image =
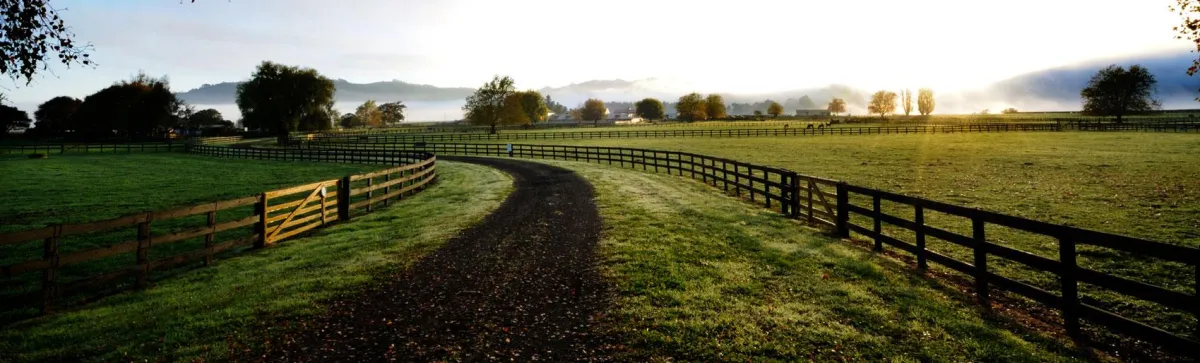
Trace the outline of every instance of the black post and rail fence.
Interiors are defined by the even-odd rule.
[[[1083,267],[1077,262],[1078,246],[1103,247],[1146,259],[1157,259],[1181,264],[1195,277],[1200,274],[1200,249],[1049,223],[874,189],[829,179],[804,175],[789,170],[685,152],[630,148],[552,145],[497,144],[353,143],[308,149],[341,153],[357,150],[387,150],[438,154],[528,158],[592,162],[688,177],[788,216],[826,226],[840,237],[861,236],[871,240],[876,250],[892,247],[916,257],[917,268],[924,269],[931,263],[960,272],[971,279],[976,297],[981,304],[990,304],[992,289],[998,289],[1024,297],[1059,311],[1069,336],[1078,336],[1082,320],[1137,339],[1149,341],[1186,354],[1200,353],[1200,326],[1194,327],[1191,334],[1167,331],[1123,316],[1081,299],[1078,285],[1086,284],[1150,302],[1200,318],[1199,286],[1193,281],[1188,293]],[[1050,258],[1008,247],[988,232],[997,227],[1016,230],[1058,241],[1057,258]],[[988,268],[1002,259],[1039,272],[1057,276],[1057,292],[1032,285]],[[969,258],[962,260],[930,248],[926,240],[944,241],[970,250]],[[956,217],[969,226],[969,233],[962,234],[930,224],[929,212],[937,213],[942,221]],[[880,207],[883,202],[913,211],[911,220],[889,214]],[[911,242],[892,236],[884,227],[911,231],[915,236]]]
[[[9,263],[0,266],[0,312],[36,307],[44,313],[53,310],[66,296],[123,287],[143,288],[148,285],[152,273],[195,262],[210,265],[215,257],[230,254],[240,247],[262,248],[337,221],[345,221],[426,189],[437,178],[436,157],[431,153],[382,151],[258,150],[199,145],[188,146],[189,152],[216,157],[379,164],[384,166],[374,171],[259,193],[251,196],[137,214],[93,222],[50,225],[40,228],[0,234],[0,246],[13,253]],[[17,253],[24,251],[38,251],[25,257]],[[131,231],[137,236],[133,239],[127,238]]]

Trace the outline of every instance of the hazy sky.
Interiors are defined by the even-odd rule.
[[[681,89],[730,92],[766,92],[839,83],[865,88],[930,86],[945,91],[978,87],[1016,74],[1098,58],[1189,49],[1189,42],[1173,39],[1171,28],[1178,20],[1166,7],[1174,0],[925,0],[789,1],[519,0],[382,1],[372,0],[198,0],[195,4],[173,0],[52,0],[80,40],[94,44],[95,69],[54,67],[29,86],[4,85],[11,100],[22,103],[40,102],[57,95],[84,96],[142,69],[152,75],[169,75],[174,90],[183,91],[203,84],[246,79],[261,60],[313,67],[327,76],[361,83],[394,79],[443,86],[477,86],[496,74],[512,75],[522,89],[555,86],[595,79],[637,79],[655,77],[679,83]]]

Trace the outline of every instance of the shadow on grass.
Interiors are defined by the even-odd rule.
[[[310,236],[217,262],[213,266],[182,273],[145,290],[115,295],[81,308],[4,327],[0,335],[0,361],[103,361],[141,359],[160,360],[222,360],[233,350],[262,340],[262,323],[320,312],[319,302],[364,287],[380,274],[404,268],[458,232],[481,219],[500,203],[511,189],[511,178],[498,171],[483,166],[446,162],[439,164],[439,182],[433,187],[381,211],[321,230]]]
[[[875,361],[1069,361],[1087,359],[1071,349],[1033,331],[994,321],[977,307],[900,264],[826,236],[785,217],[718,194],[702,184],[667,176],[580,163],[552,162],[578,171],[596,186],[598,203],[607,226],[602,244],[607,275],[617,283],[619,309],[608,317],[612,328],[630,337],[629,360],[736,361],[854,360]]]

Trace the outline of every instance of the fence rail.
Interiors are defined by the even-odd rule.
[[[738,196],[745,192],[749,200],[789,216],[832,227],[840,236],[849,237],[851,232],[872,238],[878,251],[886,244],[917,256],[917,268],[925,269],[930,261],[974,277],[976,294],[985,305],[992,287],[1012,292],[1061,311],[1069,334],[1078,336],[1080,319],[1093,322],[1135,338],[1151,341],[1186,354],[1200,353],[1200,342],[1128,318],[1080,300],[1078,289],[1080,282],[1093,285],[1200,317],[1200,282],[1188,294],[1082,267],[1076,261],[1078,244],[1104,247],[1146,258],[1155,258],[1189,265],[1200,281],[1200,249],[1054,224],[923,199],[801,174],[788,170],[691,153],[630,148],[546,145],[500,144],[359,143],[335,146],[341,148],[401,150],[450,155],[501,156],[594,162],[689,177]],[[986,235],[989,224],[1011,228],[1057,239],[1060,255],[1057,261],[996,243]],[[987,266],[989,257],[1007,259],[1058,276],[1061,291],[1056,294],[989,270]],[[925,220],[926,210],[969,219],[972,227],[971,235],[963,235],[929,225]],[[972,261],[963,261],[927,248],[926,240],[931,237],[973,249]],[[883,213],[879,204],[884,200],[912,207],[915,218],[909,220]],[[916,233],[915,243],[910,243],[886,234],[881,229],[884,222]],[[869,197],[873,203],[869,208],[851,203],[851,194]],[[871,227],[852,223],[851,214],[872,218]],[[1194,333],[1200,337],[1200,325]]]
[[[1060,310],[1068,333],[1079,337],[1080,320],[1084,319],[1141,339],[1149,340],[1181,352],[1196,353],[1200,347],[1197,341],[1133,320],[1080,301],[1078,284],[1085,283],[1174,309],[1200,316],[1199,284],[1193,287],[1192,295],[1082,267],[1077,263],[1078,245],[1100,246],[1144,257],[1182,263],[1191,266],[1200,281],[1200,249],[1059,225],[965,207],[848,184],[840,184],[838,190],[839,211],[836,226],[837,234],[849,238],[851,231],[873,239],[876,251],[881,251],[885,244],[917,256],[918,268],[926,268],[928,260],[974,278],[976,295],[981,304],[988,305],[990,287],[995,286]],[[987,227],[991,225],[1001,226],[1050,237],[1057,240],[1059,255],[1057,260],[1044,257],[995,243],[988,238]],[[1059,295],[988,270],[989,257],[1005,258],[1031,269],[1056,275],[1060,284]],[[972,232],[969,237],[925,224],[925,214],[927,210],[970,220]],[[960,261],[927,248],[926,240],[931,237],[973,250],[973,261]],[[912,208],[914,218],[909,220],[882,212],[880,204],[884,200]],[[915,233],[915,243],[910,243],[884,233],[881,226],[886,223]],[[872,200],[872,206],[866,207],[849,203],[850,195],[862,195]],[[851,214],[867,217],[872,221],[871,227],[854,224],[850,218]]]
[[[562,132],[541,132],[478,134],[377,134],[342,136],[323,136],[317,135],[295,138],[294,141],[306,141],[315,143],[380,142],[438,142],[528,140],[563,140],[625,138],[703,137],[756,137],[781,136],[848,135],[899,134],[922,133],[1002,132],[1013,131],[1062,131],[1061,125],[1053,124],[971,124],[965,125],[931,126],[837,127],[749,129],[720,129],[698,130],[685,129],[663,130],[633,130]]]
[[[234,143],[244,140],[243,136],[217,136],[215,137],[201,137],[191,138],[187,140],[190,143],[200,145],[210,145],[227,144]]]
[[[146,286],[150,272],[201,259],[206,266],[212,263],[214,255],[237,247],[250,246],[261,248],[332,222],[349,219],[354,211],[370,212],[378,205],[384,205],[420,190],[436,179],[436,156],[426,153],[367,152],[358,151],[341,153],[325,151],[326,157],[312,159],[322,161],[404,164],[371,172],[265,192],[258,195],[133,215],[102,221],[72,224],[57,224],[37,229],[0,234],[0,246],[10,246],[9,251],[33,250],[32,245],[40,242],[41,257],[0,266],[0,276],[15,284],[13,279],[30,278],[26,273],[41,272],[40,288],[15,296],[5,296],[4,309],[18,308],[40,302],[43,312],[50,311],[59,298],[79,291],[114,285],[135,277],[134,287]],[[98,260],[111,258],[128,259],[106,271],[70,281],[62,281],[59,276],[62,269]],[[312,157],[312,153],[260,153],[244,149],[229,149],[227,154],[209,146],[195,146],[191,151],[207,155],[250,157],[293,160],[297,155]],[[96,233],[120,234],[135,231],[136,238],[96,248],[67,251],[69,237],[75,237],[75,242],[97,237]],[[172,227],[165,233],[154,233],[152,226],[166,222]],[[197,248],[180,252],[179,244],[190,239]],[[151,259],[152,252],[165,251],[172,255]],[[218,214],[231,217],[218,222]],[[203,238],[203,245],[199,247],[197,238]],[[193,218],[204,215],[204,222]],[[349,154],[343,158],[332,154]],[[227,239],[218,244],[217,238]]]
[[[143,144],[131,143],[129,144],[46,144],[24,145],[6,145],[0,146],[0,154],[54,154],[77,153],[108,152],[106,153],[124,152],[128,153],[135,152],[156,152],[177,151],[184,150],[185,146],[182,144],[168,143],[147,143]]]
[[[527,132],[487,134],[483,133],[454,133],[448,134],[406,133],[354,133],[340,134],[336,133],[295,135],[290,138],[293,142],[326,143],[372,142],[402,143],[413,142],[513,141],[528,140],[566,140],[628,138],[707,137],[767,137],[790,136],[905,134],[917,134],[999,132],[1043,132],[1062,131],[1071,129],[1083,131],[1195,132],[1200,132],[1200,123],[1127,123],[1123,124],[1103,123],[989,123],[946,125],[911,125],[864,127],[814,127],[810,124],[801,122],[808,127],[737,129],[693,129],[578,131],[572,132]]]

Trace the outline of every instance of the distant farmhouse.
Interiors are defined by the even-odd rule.
[[[798,109],[794,112],[796,116],[829,116],[832,114],[828,110],[824,109]]]
[[[625,110],[617,112],[610,112],[606,108],[606,119],[616,124],[628,124],[639,123],[643,121],[636,113],[633,107]]]
[[[643,119],[636,115],[636,112],[632,108],[625,110],[614,112],[606,108],[605,113],[605,117],[598,123],[617,124],[630,124],[643,122]],[[555,113],[551,113],[547,119],[548,123],[556,124],[573,123],[579,123],[583,120],[577,120],[571,117],[570,112],[561,114]]]

